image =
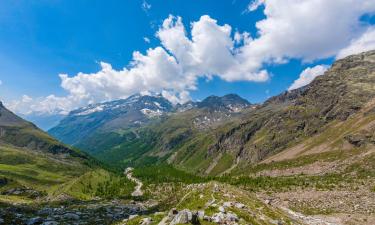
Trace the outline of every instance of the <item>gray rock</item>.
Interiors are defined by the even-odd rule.
[[[43,220],[41,217],[36,217],[29,219],[26,224],[28,225],[32,225],[41,223]]]
[[[221,206],[218,208],[220,212],[225,213],[225,208],[222,206]]]
[[[237,202],[235,203],[235,207],[241,209],[245,208],[245,205],[241,203]]]
[[[233,213],[227,213],[226,215],[226,219],[227,221],[236,222],[239,220],[237,215]]]
[[[53,211],[53,209],[49,208],[44,208],[40,210],[37,212],[37,214],[42,215],[50,215]]]
[[[43,223],[41,224],[43,225],[58,225],[59,223],[55,221],[47,221]]]
[[[128,219],[130,220],[135,218],[139,216],[136,214],[132,215],[130,215]]]
[[[140,225],[147,225],[151,224],[152,220],[151,218],[144,218],[140,221]]]
[[[5,223],[4,219],[0,218],[0,224],[4,224]]]
[[[181,211],[173,218],[173,219],[170,224],[171,225],[181,224],[185,224],[189,223],[192,219],[192,212],[188,211],[190,210],[185,209]]]
[[[80,216],[76,214],[72,213],[67,213],[62,216],[66,219],[75,220],[79,220],[80,218]]]
[[[219,223],[219,224],[223,224],[225,220],[225,214],[221,212],[214,214],[211,219],[212,219],[212,222]]]

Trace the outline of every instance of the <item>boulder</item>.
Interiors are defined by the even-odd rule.
[[[133,219],[139,216],[136,214],[133,215],[130,215],[128,219],[129,220]]]
[[[74,213],[66,213],[62,216],[66,219],[73,220],[79,220],[80,218],[80,216]]]
[[[229,207],[233,206],[233,203],[231,202],[224,202],[223,205],[225,207]]]
[[[152,219],[150,218],[144,218],[140,221],[140,225],[150,225],[152,221]]]
[[[245,205],[241,203],[237,202],[235,203],[235,207],[241,209],[245,208]]]
[[[39,224],[42,223],[43,219],[40,217],[36,217],[29,219],[26,224],[29,225]]]
[[[219,223],[219,224],[223,224],[225,220],[226,217],[224,213],[220,212],[215,214],[214,214],[211,219],[212,219],[212,222]]]
[[[239,220],[238,216],[236,214],[232,213],[227,213],[226,216],[226,220],[232,222],[238,222]]]
[[[179,212],[178,213],[173,219],[170,224],[171,225],[182,224],[186,224],[192,221],[192,212],[186,209],[183,210]]]

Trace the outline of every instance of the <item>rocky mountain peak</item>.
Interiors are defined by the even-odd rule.
[[[251,105],[248,101],[235,94],[228,94],[221,97],[212,95],[208,97],[202,101],[197,103],[197,107],[200,108],[207,108],[215,110],[226,110],[230,112],[237,112]]]

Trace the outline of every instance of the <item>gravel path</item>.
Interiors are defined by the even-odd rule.
[[[130,180],[136,183],[136,186],[134,190],[131,195],[135,197],[137,196],[141,196],[143,195],[143,191],[141,189],[143,185],[143,183],[138,179],[134,177],[133,176],[133,169],[132,167],[128,167],[124,172],[124,173],[127,177]]]

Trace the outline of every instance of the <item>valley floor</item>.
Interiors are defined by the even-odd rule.
[[[140,172],[129,169],[123,174],[139,185],[134,187],[135,191],[130,199],[104,200],[57,202],[50,204],[20,203],[16,204],[4,203],[4,195],[0,208],[0,224],[42,224],[46,225],[63,224],[124,224],[131,225],[139,224],[146,225],[161,224],[246,224],[303,224],[322,225],[345,224],[375,224],[374,210],[375,206],[375,193],[365,188],[354,191],[301,189],[295,189],[279,191],[250,191],[240,187],[216,181],[206,181],[189,184],[178,182],[151,182],[146,178],[145,183],[134,175]],[[17,196],[7,196],[12,199]]]

